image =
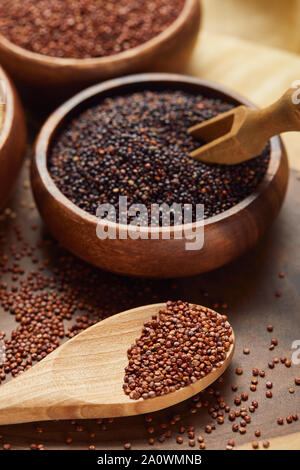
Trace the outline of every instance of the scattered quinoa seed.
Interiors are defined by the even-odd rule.
[[[71,58],[82,59],[114,55],[145,43],[162,32],[175,21],[184,6],[184,0],[173,0],[171,5],[167,0],[152,0],[151,5],[145,0],[37,0],[14,0],[13,6],[9,0],[1,0],[0,13],[0,32],[8,39],[19,46],[36,53],[59,58]]]
[[[209,434],[212,432],[212,428],[211,425],[206,425],[205,428],[205,432]]]

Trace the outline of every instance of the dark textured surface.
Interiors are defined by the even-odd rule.
[[[300,241],[299,213],[300,205],[300,180],[292,172],[287,199],[278,219],[257,247],[238,261],[217,271],[192,278],[173,281],[149,282],[151,300],[156,302],[174,298],[214,307],[221,312],[227,312],[236,334],[237,344],[232,364],[224,376],[224,382],[215,386],[221,393],[228,405],[234,408],[233,398],[243,392],[248,392],[249,400],[240,406],[249,406],[254,398],[259,404],[257,411],[252,416],[252,422],[247,427],[246,435],[231,432],[232,423],[226,418],[223,425],[216,424],[216,430],[210,435],[205,434],[204,427],[213,421],[204,407],[195,414],[189,413],[192,406],[191,400],[153,415],[154,437],[161,435],[160,425],[179,412],[183,421],[172,426],[172,437],[161,443],[156,441],[153,448],[188,448],[188,439],[186,433],[182,435],[184,441],[181,446],[176,443],[180,424],[196,426],[196,436],[200,434],[204,436],[207,449],[225,448],[229,439],[235,439],[236,445],[254,440],[254,430],[260,429],[262,439],[299,431],[300,421],[279,426],[276,421],[279,416],[285,417],[300,410],[300,387],[294,386],[294,378],[300,375],[300,365],[293,365],[290,369],[279,363],[273,370],[268,369],[268,363],[272,358],[284,356],[290,359],[292,354],[292,342],[300,338],[300,259],[299,255]],[[0,442],[10,442],[13,448],[28,448],[30,443],[43,443],[46,448],[86,448],[93,443],[97,449],[122,448],[125,441],[132,441],[132,448],[151,448],[147,442],[148,436],[144,416],[118,419],[107,425],[107,430],[103,430],[95,421],[83,421],[83,430],[79,432],[71,422],[40,424],[44,432],[38,433],[36,424],[5,426],[0,427],[0,433],[3,437]],[[40,236],[40,229],[31,230],[33,224],[41,225],[40,219],[32,203],[28,181],[27,168],[25,168],[14,198],[9,207],[16,211],[16,218],[9,222],[2,223],[7,240],[0,249],[8,254],[12,239],[7,225],[17,224],[26,225],[26,239],[37,240]],[[0,330],[10,331],[16,324],[12,315],[0,309]],[[256,393],[249,390],[253,367],[266,370],[266,377],[259,380]],[[144,282],[139,280],[134,289],[137,294],[136,305],[149,304],[149,296],[138,295],[140,282],[142,290]],[[265,399],[266,380],[273,381],[273,399]],[[272,337],[278,338],[279,344],[272,352],[268,348]],[[235,367],[242,367],[245,371],[240,377],[235,374]],[[274,324],[274,330],[271,334],[265,329],[268,323]],[[74,439],[71,445],[63,444],[69,435]],[[119,282],[127,285],[131,283],[130,279],[119,278]],[[104,273],[103,278],[106,282],[113,281],[110,275]],[[243,355],[243,347],[250,347],[250,355]],[[103,301],[108,304],[116,300],[104,296]],[[238,392],[232,392],[231,384],[238,384]],[[286,271],[284,279],[279,278],[279,271]],[[279,298],[275,297],[275,290],[280,290],[282,294]],[[292,385],[296,389],[293,395],[288,390]],[[221,308],[221,302],[227,302],[228,308]],[[94,439],[88,435],[91,431],[96,433]],[[46,256],[56,256],[50,250]],[[220,302],[220,307],[215,306],[215,302]]]

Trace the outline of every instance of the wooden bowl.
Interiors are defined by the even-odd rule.
[[[204,234],[205,240],[203,248],[198,251],[186,251],[185,247],[186,239],[174,239],[175,232],[181,227],[171,227],[171,239],[151,239],[145,240],[120,239],[120,234],[125,230],[121,225],[117,225],[117,240],[101,240],[96,237],[97,218],[79,208],[64,196],[56,186],[47,169],[47,155],[53,140],[64,123],[86,106],[90,106],[104,97],[145,89],[178,89],[220,98],[232,103],[255,106],[242,97],[218,85],[198,79],[172,74],[143,74],[108,81],[85,90],[68,101],[52,114],[43,127],[37,139],[32,165],[32,184],[37,205],[45,222],[54,236],[67,248],[79,257],[106,270],[128,275],[163,278],[187,276],[215,269],[229,262],[246,251],[256,243],[278,214],[285,195],[288,179],[288,167],[286,155],[280,137],[271,138],[271,153],[269,165],[263,181],[257,190],[234,207],[204,221]],[[161,236],[162,228],[156,229]]]
[[[14,87],[3,69],[0,66],[0,78],[3,82],[6,95],[6,99],[4,119],[0,131],[0,209],[3,208],[9,197],[13,186],[15,182],[22,164],[26,146],[26,131],[24,113]]]
[[[177,19],[163,32],[142,45],[121,53],[106,57],[86,59],[58,58],[47,56],[32,52],[16,45],[0,34],[0,62],[23,89],[27,85],[34,90],[33,99],[37,94],[45,98],[55,96],[55,98],[71,96],[76,92],[94,83],[114,77],[145,71],[180,71],[188,61],[196,40],[199,29],[201,16],[200,0],[186,0],[184,7]],[[38,92],[47,91],[46,95]]]

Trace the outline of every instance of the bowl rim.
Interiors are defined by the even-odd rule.
[[[129,60],[140,54],[151,52],[154,48],[158,47],[173,36],[184,24],[190,16],[196,5],[200,8],[199,0],[185,0],[183,7],[176,19],[165,29],[160,33],[149,40],[135,47],[116,54],[101,57],[85,58],[66,58],[54,57],[34,52],[20,46],[7,39],[4,35],[0,34],[0,47],[3,47],[19,57],[27,59],[43,65],[59,66],[64,67],[68,66],[71,67],[83,68],[97,66],[105,66]]]
[[[5,106],[4,119],[3,124],[1,129],[0,127],[0,154],[3,147],[8,139],[10,135],[13,123],[14,115],[14,99],[13,92],[10,81],[7,75],[0,64],[0,80],[3,80],[5,84],[6,99]]]
[[[51,197],[68,210],[73,216],[81,219],[85,222],[98,226],[101,222],[98,217],[80,208],[64,195],[56,185],[48,170],[48,157],[49,149],[58,128],[76,108],[87,100],[110,90],[147,83],[169,83],[181,85],[191,85],[195,87],[202,87],[225,96],[232,100],[253,108],[259,108],[250,101],[237,93],[212,81],[178,74],[160,73],[143,73],[112,79],[92,86],[80,92],[58,107],[48,118],[42,127],[36,139],[32,156],[36,169],[44,187]],[[182,225],[163,227],[146,227],[130,226],[138,229],[139,233],[162,233],[167,232],[173,235],[184,230],[194,230],[202,226],[208,226],[223,221],[247,208],[264,193],[276,174],[280,165],[283,152],[282,142],[279,136],[270,138],[270,160],[264,178],[254,192],[232,207],[216,215],[200,221]],[[116,229],[117,231],[128,230],[129,225],[106,221],[104,225]]]

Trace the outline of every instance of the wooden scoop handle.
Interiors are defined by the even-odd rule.
[[[281,98],[273,104],[263,109],[254,110],[246,107],[242,107],[245,114],[244,121],[236,136],[238,138],[239,148],[243,149],[243,155],[239,158],[238,162],[229,162],[236,163],[250,159],[260,154],[263,150],[266,144],[270,138],[283,132],[294,131],[300,131],[300,103],[297,103],[298,99],[297,94],[300,102],[300,92],[292,88],[287,90]],[[226,156],[228,162],[229,160]]]
[[[272,105],[260,111],[263,117],[264,114],[269,123],[269,128],[272,135],[278,134],[283,132],[292,131],[300,131],[300,92],[296,89],[291,88],[287,90],[283,96],[276,102]]]
[[[250,110],[246,120],[243,126],[243,132],[247,132],[248,136],[255,139],[256,137],[261,138],[266,142],[269,138],[281,133],[291,131],[300,131],[300,104],[298,100],[300,101],[300,92],[292,88],[287,90],[281,98],[271,105],[263,109],[255,110]]]

